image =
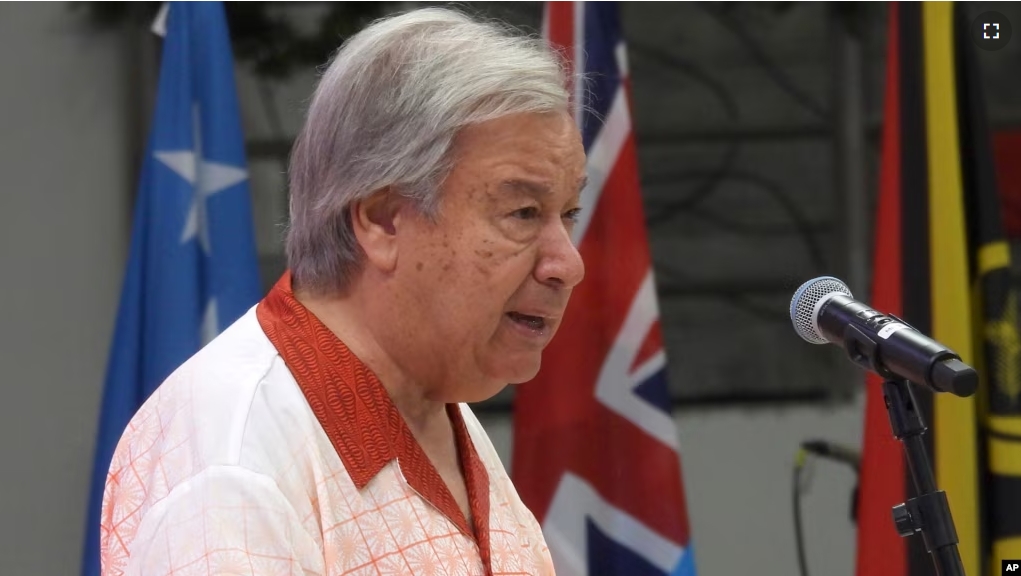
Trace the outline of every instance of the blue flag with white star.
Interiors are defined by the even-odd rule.
[[[109,359],[101,410],[89,502],[82,575],[100,575],[100,513],[104,486],[114,448],[131,417],[160,383],[207,342],[258,302],[261,293],[240,117],[235,87],[233,60],[223,4],[216,2],[171,2],[167,19],[155,113],[138,189],[129,256]]]

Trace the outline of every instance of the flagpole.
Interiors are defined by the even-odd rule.
[[[927,428],[908,381],[900,379],[889,379],[883,383],[883,393],[894,435],[903,445],[911,475],[918,495],[902,504],[893,507],[893,517],[898,532],[903,538],[920,533],[935,565],[937,576],[964,576],[965,572],[958,547],[958,537],[945,492],[937,489],[933,472],[922,435]]]

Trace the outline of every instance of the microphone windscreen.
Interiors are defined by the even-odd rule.
[[[796,332],[805,340],[814,344],[824,344],[828,342],[820,332],[815,316],[817,312],[816,305],[825,297],[835,293],[845,295],[850,298],[854,298],[845,283],[834,277],[824,276],[805,282],[795,293],[791,301],[790,308],[791,320]]]

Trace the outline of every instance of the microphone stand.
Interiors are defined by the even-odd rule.
[[[958,538],[945,492],[937,489],[934,477],[922,436],[927,428],[917,405],[909,381],[890,377],[883,384],[883,393],[894,437],[902,442],[914,484],[917,492],[917,496],[893,507],[893,517],[898,532],[903,538],[920,532],[925,545],[933,560],[937,576],[965,576],[963,565],[957,545]]]

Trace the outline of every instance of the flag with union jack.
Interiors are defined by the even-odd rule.
[[[616,3],[550,2],[545,5],[543,35],[564,56],[572,76],[586,79],[571,86],[574,111],[587,153],[588,185],[582,196],[582,214],[572,233],[586,265],[586,279],[576,288],[557,336],[545,352],[542,368],[534,380],[519,387],[515,399],[513,475],[519,494],[541,523],[558,575],[695,575],[682,479],[678,437],[668,393],[665,355],[641,197],[630,111],[630,87],[626,56]]]

